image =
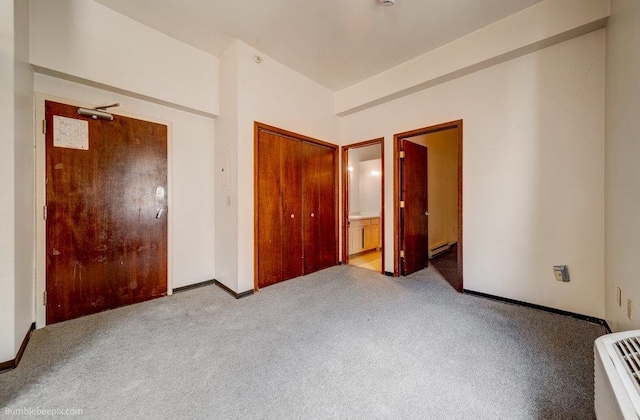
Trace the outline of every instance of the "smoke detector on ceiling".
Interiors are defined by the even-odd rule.
[[[381,4],[384,6],[393,6],[395,4],[395,0],[381,0]]]

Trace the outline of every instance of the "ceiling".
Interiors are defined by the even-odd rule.
[[[378,0],[95,0],[103,5],[170,36],[219,57],[235,39],[239,39],[278,61],[334,91],[340,90],[438,47],[537,3],[542,0],[396,0],[395,6],[383,7]]]

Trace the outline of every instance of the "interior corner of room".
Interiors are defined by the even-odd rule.
[[[640,28],[640,8],[636,0],[541,1],[445,44],[358,81],[332,89],[275,58],[241,39],[229,39],[219,54],[209,53],[106,6],[108,0],[1,0],[0,5],[0,63],[2,151],[0,161],[0,307],[0,367],[16,365],[33,328],[47,327],[47,304],[58,298],[48,290],[48,261],[63,250],[47,245],[47,226],[56,226],[47,195],[47,177],[61,176],[84,151],[66,146],[64,160],[47,163],[47,133],[57,129],[46,113],[46,102],[72,107],[63,117],[85,121],[91,150],[98,129],[112,134],[110,121],[77,115],[76,108],[94,109],[118,102],[121,106],[108,110],[115,121],[166,129],[166,145],[160,146],[163,178],[141,188],[151,204],[138,214],[150,222],[166,222],[162,287],[140,293],[136,302],[171,293],[176,289],[215,282],[236,297],[247,296],[271,284],[345,262],[375,272],[403,277],[406,260],[401,154],[406,144],[425,148],[424,184],[415,188],[429,203],[417,213],[429,235],[417,248],[432,267],[451,277],[451,287],[605,321],[616,332],[640,327],[632,301],[640,301],[636,231],[640,230],[640,200],[636,200],[640,167],[636,163],[640,100],[640,54],[631,43]],[[114,273],[130,263],[137,275],[146,270],[131,257],[155,250],[156,241],[119,249],[132,260],[117,259],[102,248],[117,240],[98,235],[93,251],[103,253],[90,261],[71,258],[59,267],[72,279],[89,274],[91,264],[109,260]],[[117,155],[107,167],[138,180],[146,165],[119,166],[128,160]],[[127,278],[122,287],[136,295],[146,282]],[[553,266],[567,266],[571,281],[556,281]],[[114,194],[113,203],[135,203],[134,195]],[[259,159],[258,150],[269,150],[269,165]],[[76,232],[74,238],[94,236],[91,222],[85,235]],[[127,145],[141,153],[134,136]],[[147,230],[124,228],[130,231],[145,237]],[[83,134],[85,123],[70,126]],[[64,225],[77,228],[71,216]],[[97,298],[86,305],[101,306]],[[135,222],[134,211],[125,217]]]

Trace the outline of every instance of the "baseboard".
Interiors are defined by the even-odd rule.
[[[18,365],[23,355],[29,341],[32,333],[35,329],[35,322],[31,324],[31,325],[27,333],[24,338],[16,356],[15,359],[8,361],[4,362],[0,362],[0,373],[2,373],[15,369]]]
[[[225,285],[220,282],[216,280],[214,280],[214,284],[216,285],[230,294],[237,299],[239,299],[254,294],[254,290],[249,290],[244,292],[238,293],[237,293]]]
[[[176,288],[173,289],[173,293],[178,293],[190,290],[207,286],[212,285],[214,284],[215,280],[209,280],[205,281],[189,285]]]
[[[603,319],[562,310],[558,309],[516,300],[479,292],[463,289],[463,293],[466,294],[512,304],[527,307],[552,313],[571,317],[577,319],[600,325],[604,327],[608,334],[612,332],[606,321]]]

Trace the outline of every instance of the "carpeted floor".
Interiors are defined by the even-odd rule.
[[[96,419],[261,418],[284,419],[362,418],[383,419],[411,418],[430,419],[593,419],[593,341],[605,332],[601,326],[558,315],[456,293],[432,267],[398,280],[347,264],[262,289],[258,294],[237,301],[214,285],[48,327],[35,331],[18,369],[0,375],[0,417],[9,409],[82,409],[82,418]]]

